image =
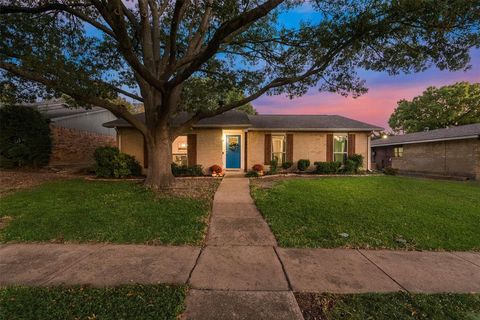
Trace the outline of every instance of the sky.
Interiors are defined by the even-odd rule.
[[[285,96],[263,96],[256,100],[252,104],[260,114],[333,114],[340,115],[383,127],[389,131],[388,120],[399,100],[404,99],[410,100],[414,97],[420,95],[429,85],[438,87],[462,81],[480,82],[480,50],[472,50],[471,59],[471,69],[467,71],[458,71],[454,72],[442,71],[432,68],[422,73],[404,75],[390,76],[386,73],[376,72],[363,72],[362,76],[366,81],[366,85],[369,91],[358,98],[344,97],[334,93],[320,93],[317,88],[311,88],[306,95],[291,100]]]
[[[405,75],[390,76],[386,73],[362,71],[358,72],[366,82],[366,86],[370,91],[358,98],[344,97],[334,93],[320,93],[317,88],[311,88],[306,95],[292,99],[285,96],[263,96],[251,103],[260,114],[334,114],[348,117],[383,127],[389,132],[388,120],[399,100],[404,99],[410,100],[414,97],[422,94],[425,89],[431,86],[439,87],[461,81],[480,82],[480,49],[471,51],[471,68],[466,71],[443,71],[433,68],[421,73]],[[314,20],[318,18],[313,10],[306,5],[293,11],[287,12],[280,17],[280,22],[290,26],[295,26],[300,20]]]

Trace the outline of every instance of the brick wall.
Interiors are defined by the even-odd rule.
[[[428,143],[410,144],[404,145],[403,158],[392,158],[392,167],[405,172],[422,172],[426,173],[475,178],[478,172],[479,158],[480,141],[477,139],[467,139],[463,140],[458,140]]]
[[[50,165],[89,165],[94,163],[93,154],[94,150],[98,147],[107,145],[112,146],[116,146],[116,141],[114,137],[110,136],[67,128],[51,126],[53,145],[50,161]]]

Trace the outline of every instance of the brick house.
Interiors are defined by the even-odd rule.
[[[480,180],[480,123],[413,133],[402,135],[388,137],[384,139],[372,140],[371,144],[372,148],[372,163],[374,168],[381,169],[388,167],[398,169],[400,173],[411,174],[434,175],[461,177]]]
[[[254,164],[263,164],[267,167],[273,157],[277,158],[280,164],[284,162],[296,162],[300,159],[310,159],[312,166],[317,161],[344,161],[348,155],[356,153],[364,156],[363,168],[370,168],[370,137],[373,131],[382,130],[380,127],[335,115],[251,115],[238,111],[230,111],[223,114],[202,120],[193,126],[190,131],[176,138],[172,146],[173,162],[180,164],[199,165],[206,169],[216,164],[227,170],[248,171]],[[143,135],[124,120],[120,119],[103,124],[109,128],[116,128],[118,146],[121,151],[134,156],[145,168],[147,156]],[[188,114],[177,116],[177,121],[187,120]],[[139,118],[144,122],[144,114],[138,114]]]

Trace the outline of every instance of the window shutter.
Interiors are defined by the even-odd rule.
[[[244,145],[244,171],[247,172],[248,158],[248,132],[245,132]]]
[[[143,166],[144,168],[148,168],[148,151],[146,139],[144,137],[143,142]]]
[[[289,162],[293,162],[293,144],[294,146],[293,139],[293,134],[287,134],[286,137],[286,161]]]
[[[271,161],[271,134],[265,134],[264,153],[264,163],[265,165],[269,165]]]
[[[332,162],[333,160],[333,134],[330,134],[330,133],[326,135],[326,161],[328,162]]]
[[[355,154],[355,134],[348,134],[348,156]]]
[[[195,134],[188,134],[187,137],[187,154],[188,166],[192,166],[197,164],[197,135]]]

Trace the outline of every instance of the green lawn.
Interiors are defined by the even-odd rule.
[[[109,319],[115,320],[120,319],[175,319],[184,309],[184,301],[186,293],[185,287],[178,287],[162,285],[150,285],[146,286],[136,285],[108,288],[72,287],[52,287],[48,288],[36,287],[31,288],[23,287],[12,287],[0,289],[0,319],[36,319],[41,320],[56,319],[82,319],[89,320],[100,319],[104,320]]]
[[[480,184],[469,182],[455,182],[402,177],[379,176],[369,177],[350,177],[284,180],[269,189],[252,186],[252,193],[261,212],[265,216],[281,246],[286,247],[331,247],[392,248],[462,250],[480,250]],[[345,232],[349,237],[340,236]]]
[[[209,211],[209,204],[207,200],[167,197],[155,199],[153,192],[145,189],[141,185],[129,182],[107,182],[76,180],[69,180],[46,183],[30,190],[21,191],[0,199],[0,216],[9,217],[7,226],[0,230],[0,242],[17,241],[46,241],[87,242],[92,241],[122,243],[187,244],[200,244],[206,225],[205,221]]]
[[[366,319],[387,320],[395,319],[396,320],[425,320],[429,319],[442,320],[462,319],[463,320],[476,320],[480,319],[480,294],[434,294],[430,295],[422,294],[395,293],[379,294],[355,294],[345,295],[323,294],[296,293],[295,295],[306,320],[320,319],[329,320],[337,319],[360,320]]]

